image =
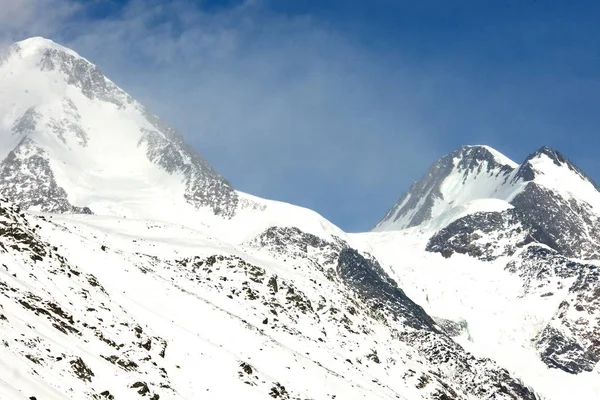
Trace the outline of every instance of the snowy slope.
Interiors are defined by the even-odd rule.
[[[362,241],[361,248],[370,252],[380,260],[384,269],[405,289],[407,295],[421,305],[430,316],[454,321],[462,327],[456,333],[455,340],[477,356],[493,359],[536,391],[544,399],[563,400],[600,398],[600,368],[597,364],[598,347],[588,343],[599,340],[600,310],[596,298],[599,282],[596,267],[590,266],[589,273],[578,273],[588,270],[584,265],[555,255],[551,252],[543,258],[537,246],[525,248],[524,253],[513,257],[503,256],[490,261],[484,261],[467,255],[455,254],[447,259],[440,254],[425,251],[430,232],[420,228],[411,228],[400,231],[353,234],[355,242]]]
[[[8,232],[1,239],[4,269],[0,269],[0,331],[4,340],[0,393],[12,399],[35,397],[56,399],[107,398],[198,399],[248,398],[315,399],[472,399],[534,399],[533,393],[490,360],[476,359],[460,347],[386,276],[374,259],[349,247],[341,238],[329,242],[295,228],[273,227],[242,245],[233,246],[193,229],[161,222],[89,215],[27,215],[5,202],[0,207]]]

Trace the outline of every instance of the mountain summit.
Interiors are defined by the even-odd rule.
[[[559,152],[548,147],[543,147],[528,156],[521,165],[515,163],[497,151],[485,146],[465,146],[439,159],[421,180],[413,184],[408,191],[375,227],[373,231],[386,231],[418,226],[435,230],[444,228],[454,221],[460,220],[472,214],[485,212],[502,213],[512,209],[519,218],[538,232],[540,240],[566,256],[586,258],[600,258],[600,192],[596,183]]]
[[[24,208],[49,212],[77,212],[123,215],[151,215],[168,209],[205,210],[229,219],[236,213],[238,195],[226,179],[215,171],[207,162],[184,143],[180,134],[162,121],[103,75],[98,67],[76,53],[47,39],[37,37],[13,44],[0,62],[0,157],[4,160],[0,166],[0,188],[4,194]]]
[[[435,218],[440,216],[454,207],[459,206],[473,200],[484,198],[496,198],[500,195],[498,191],[502,189],[507,178],[514,170],[517,164],[495,150],[487,146],[465,146],[441,158],[431,166],[424,177],[419,181],[414,183],[410,188],[375,227],[374,231],[401,229],[420,225]]]

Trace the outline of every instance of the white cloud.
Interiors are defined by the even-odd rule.
[[[61,25],[79,10],[81,6],[76,2],[69,0],[0,0],[0,45],[6,45],[18,40],[32,36],[44,35],[45,36],[53,36],[61,31]]]

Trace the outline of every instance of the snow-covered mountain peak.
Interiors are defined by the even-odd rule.
[[[423,179],[414,183],[409,190],[377,225],[374,230],[379,231],[401,229],[420,225],[444,214],[455,207],[475,200],[489,198],[500,198],[504,194],[504,184],[518,165],[504,155],[488,146],[464,146],[453,152],[442,157],[430,167]]]
[[[538,233],[538,237],[544,244],[568,257],[600,258],[600,192],[597,185],[580,169],[559,152],[548,147],[542,147],[530,155],[519,166],[486,146],[465,146],[437,161],[422,179],[411,186],[409,190],[376,227],[375,231],[397,230],[416,226],[433,233],[448,227],[443,233],[444,239],[456,235],[459,229],[490,231],[497,230],[516,221]],[[477,213],[489,213],[488,217],[468,217]]]
[[[30,79],[30,85],[27,89],[29,100],[44,101],[51,96],[66,96],[69,88],[77,88],[83,95],[92,100],[96,99],[114,104],[120,109],[124,109],[127,104],[132,104],[140,108],[140,104],[135,104],[132,98],[107,78],[97,66],[74,51],[52,41],[41,37],[35,37],[15,43],[9,48],[8,53],[0,65],[5,71],[5,75],[14,80],[19,80],[22,75]]]
[[[23,58],[30,57],[36,57],[41,58],[47,51],[55,51],[64,53],[77,58],[83,58],[74,51],[59,44],[49,39],[42,37],[33,37],[14,43],[10,49],[10,53]]]
[[[535,152],[529,155],[521,165],[518,175],[522,180],[529,181],[538,180],[537,178],[547,175],[557,174],[559,170],[563,170],[562,174],[572,174],[575,179],[587,182],[598,190],[597,184],[578,167],[560,152],[547,146],[544,146]]]
[[[451,154],[455,157],[461,158],[462,164],[469,163],[477,163],[486,162],[492,165],[498,164],[514,168],[518,166],[518,164],[500,152],[487,145],[464,145],[456,151]]]
[[[0,67],[0,191],[23,208],[37,211],[67,213],[90,212],[94,214],[165,221],[190,226],[210,226],[212,234],[229,241],[242,242],[270,226],[298,226],[310,233],[327,238],[342,235],[341,231],[316,213],[287,204],[260,199],[237,191],[194,150],[186,144],[181,134],[161,120],[106,77],[97,66],[69,49],[43,38],[33,38],[14,44]]]
[[[0,166],[3,192],[23,207],[52,212],[74,212],[85,209],[97,213],[126,216],[143,215],[163,218],[161,210],[176,209],[188,214],[203,210],[228,218],[235,214],[239,197],[225,178],[214,171],[210,165],[184,142],[180,134],[162,121],[103,75],[98,67],[76,53],[47,39],[32,38],[13,44],[0,66],[0,159],[5,159]]]

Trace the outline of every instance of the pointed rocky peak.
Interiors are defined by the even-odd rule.
[[[513,245],[523,240],[522,232],[536,232],[536,234],[529,233],[526,240],[535,240],[550,247],[564,256],[591,259],[600,259],[600,192],[597,185],[581,170],[561,153],[551,148],[544,146],[527,157],[521,165],[502,180],[474,181],[470,192],[489,195],[480,198],[489,205],[491,200],[500,200],[509,206],[510,210],[481,210],[464,200],[471,200],[461,194],[466,191],[466,187],[458,185],[455,180],[452,184],[458,194],[450,204],[455,208],[443,218],[437,219],[437,232],[430,243],[430,248],[449,250],[461,252],[467,251],[487,259],[500,239],[494,235],[512,239],[502,243]],[[487,238],[480,240],[475,246],[471,235],[474,231],[487,233]],[[508,250],[504,248],[497,252],[498,256],[506,255]],[[448,214],[452,216],[461,214],[459,218],[447,218]],[[445,194],[444,199],[449,200],[449,196]],[[475,214],[483,211],[488,214]],[[511,227],[518,227],[513,232]],[[438,208],[441,202],[437,201]]]
[[[447,212],[454,207],[470,201],[497,196],[493,191],[506,182],[509,176],[518,165],[507,157],[490,147],[481,145],[463,146],[457,150],[444,156],[434,163],[423,178],[412,185],[409,190],[375,227],[375,231],[401,229],[420,225]]]
[[[578,167],[560,152],[547,146],[543,146],[535,152],[529,155],[521,165],[516,177],[528,182],[534,180],[538,177],[551,174],[557,174],[558,169],[566,168],[565,172],[570,171],[582,180],[588,182],[596,188],[596,190],[600,190],[597,184]]]
[[[482,145],[467,145],[448,155],[447,157],[451,157],[456,160],[455,163],[459,170],[467,170],[471,171],[480,167],[482,163],[486,163],[488,169],[499,168],[513,169],[518,165],[503,154],[488,146]]]
[[[566,157],[556,150],[547,146],[543,146],[528,157],[525,161],[529,161],[531,159],[544,155],[550,158],[555,164],[560,166],[562,164],[569,162]]]

